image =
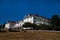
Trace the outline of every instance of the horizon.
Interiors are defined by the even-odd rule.
[[[46,18],[50,18],[54,15],[58,15],[60,18],[60,0],[0,0],[0,24],[4,24],[2,23],[9,21],[13,21],[22,20],[26,14],[39,14],[37,15],[42,16]]]

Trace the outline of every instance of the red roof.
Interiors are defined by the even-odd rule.
[[[16,22],[12,21],[8,21],[8,23],[12,24],[16,24]]]

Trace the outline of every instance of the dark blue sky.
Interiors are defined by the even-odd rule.
[[[37,14],[41,16],[43,16],[47,18],[49,18],[53,15],[56,14],[60,16],[60,0],[0,0],[0,24],[1,24],[7,21],[12,20],[10,21],[22,20],[25,14],[31,14],[29,13],[33,14]]]

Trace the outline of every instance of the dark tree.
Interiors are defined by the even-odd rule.
[[[57,24],[58,19],[59,21],[59,16],[57,15],[53,15],[51,19],[52,29],[55,30],[58,25]]]
[[[23,27],[32,27],[32,23],[27,22],[23,24]]]
[[[39,29],[44,30],[51,30],[52,29],[50,25],[41,24],[39,27]]]
[[[35,30],[36,30],[38,26],[36,24],[32,24],[32,23],[27,22],[23,24],[23,27],[32,27],[34,31]]]
[[[4,25],[0,25],[0,29],[2,29],[2,26]]]
[[[57,27],[56,26],[56,30],[59,30],[60,32],[60,17],[56,23]]]

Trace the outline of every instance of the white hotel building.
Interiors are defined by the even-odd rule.
[[[40,25],[40,24],[50,25],[49,20],[41,16],[39,16],[35,14],[33,15],[33,14],[28,14],[28,15],[25,15],[24,19],[23,19],[23,21],[18,21],[18,22],[14,23],[14,26],[12,28],[16,28],[19,27],[19,28],[22,27],[25,22],[29,22],[33,24],[34,23],[38,25]],[[11,28],[11,26],[10,23],[5,24],[5,28]],[[9,25],[8,25],[9,24]]]
[[[22,19],[24,20],[19,22],[21,26],[26,22],[29,22],[33,24],[34,23],[38,25],[42,24],[49,25],[50,25],[49,20],[41,16],[36,15],[38,14],[31,15],[33,14],[27,14],[29,15],[25,15],[24,19]]]

